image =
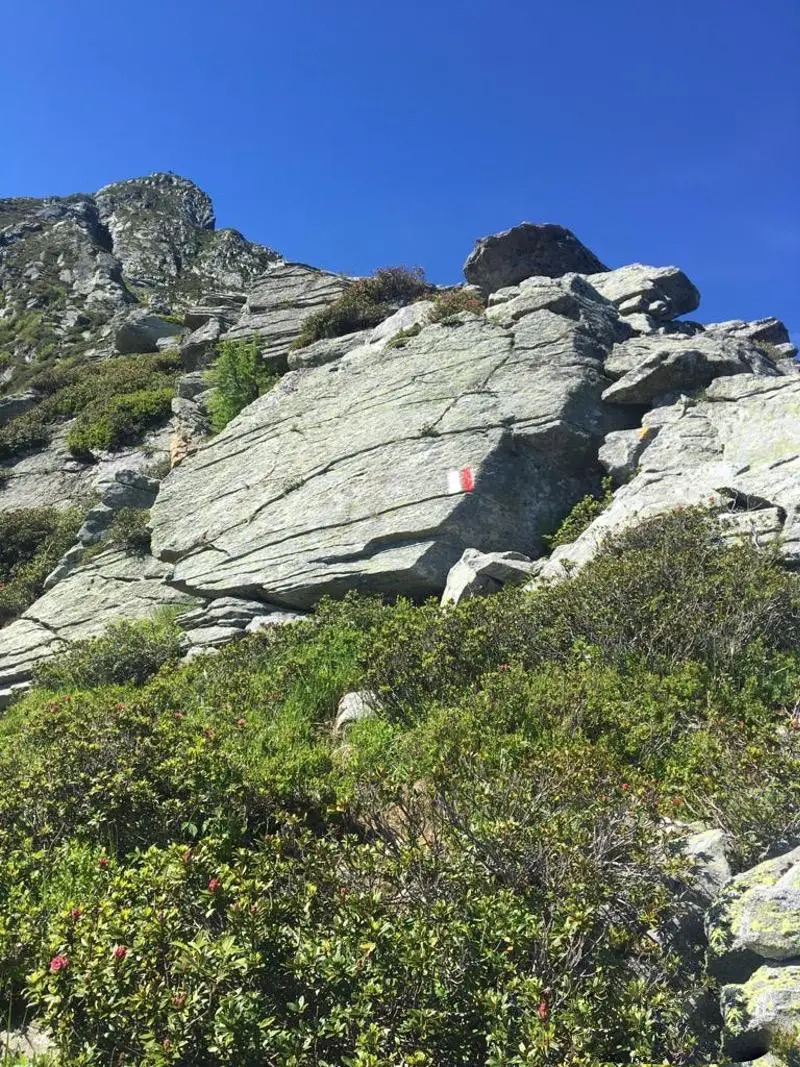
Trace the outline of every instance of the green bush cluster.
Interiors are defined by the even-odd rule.
[[[291,347],[296,349],[305,347],[317,340],[337,337],[376,326],[399,308],[425,295],[430,289],[424,278],[423,268],[387,267],[378,269],[374,275],[351,283],[338,299],[330,305],[311,315],[304,321],[301,332]]]
[[[610,476],[605,476],[602,481],[602,492],[597,495],[588,494],[575,504],[553,534],[547,535],[543,538],[546,547],[551,551],[557,547],[574,542],[611,503],[613,499],[613,490]]]
[[[435,298],[429,317],[432,323],[451,324],[460,313],[467,312],[478,314],[482,314],[486,306],[484,299],[476,293],[462,288],[457,288],[438,293]]]
[[[103,636],[73,642],[68,650],[38,666],[33,674],[36,684],[54,691],[65,691],[126,684],[141,685],[166,664],[175,664],[181,654],[180,631],[175,622],[175,612],[165,610],[153,619],[135,623],[124,620],[111,625]]]
[[[49,506],[0,511],[0,626],[20,615],[42,593],[44,580],[61,557],[74,542],[83,519],[81,511],[76,508],[60,510]]]
[[[259,354],[257,341],[238,340],[221,343],[219,359],[209,373],[209,379],[213,389],[208,404],[213,430],[219,432],[246,407],[275,384],[277,377],[268,370]]]
[[[74,668],[62,665],[0,723],[0,987],[9,1003],[27,1002],[51,1029],[65,1065],[145,1064],[433,1067],[667,1062],[686,1065],[715,1060],[713,1013],[696,1020],[716,992],[702,976],[702,962],[672,938],[685,910],[685,874],[667,820],[698,820],[727,829],[740,867],[774,843],[800,841],[800,737],[792,718],[800,681],[800,580],[749,544],[726,545],[708,515],[691,510],[653,521],[615,540],[572,581],[526,594],[514,590],[445,609],[359,598],[323,604],[309,620],[266,632],[180,667],[142,648],[139,626],[82,647]],[[330,728],[341,695],[359,687],[379,693],[381,710],[338,738]]]
[[[181,363],[176,354],[161,353],[109,359],[94,363],[71,363],[47,368],[30,380],[29,387],[42,394],[42,399],[35,408],[13,419],[0,430],[0,458],[9,458],[46,445],[50,439],[53,426],[65,418],[77,419],[68,434],[67,445],[74,454],[82,456],[94,451],[111,450],[136,441],[149,429],[163,421],[169,413],[176,375]]]

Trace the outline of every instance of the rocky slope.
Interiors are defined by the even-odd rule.
[[[704,324],[682,318],[698,309],[699,291],[678,267],[634,264],[610,270],[563,226],[529,224],[480,240],[464,265],[467,285],[447,292],[417,284],[418,294],[370,308],[357,329],[341,309],[364,297],[363,282],[284,259],[233,231],[215,231],[211,200],[191,182],[173,175],[154,175],[108,186],[92,196],[0,201],[0,517],[32,507],[80,510],[77,540],[42,583],[41,595],[0,631],[0,706],[5,707],[27,688],[35,668],[74,639],[98,634],[114,621],[144,619],[161,607],[177,611],[187,658],[203,655],[251,631],[295,620],[326,596],[341,597],[350,590],[451,602],[495,592],[505,584],[561,582],[593,558],[604,539],[657,514],[694,504],[710,505],[728,538],[776,545],[787,568],[800,565],[800,374],[786,328],[776,319]],[[724,833],[695,827],[686,844],[698,867],[696,917],[706,914],[712,971],[722,984],[728,1053],[756,1057],[786,1038],[799,1018],[797,912],[799,853],[791,852],[731,878]],[[210,433],[208,371],[228,340],[251,354],[269,387],[214,436]],[[605,474],[614,490],[608,506],[571,540],[547,554],[551,536],[574,506],[598,491]],[[336,729],[376,711],[372,693],[349,694]],[[119,522],[127,522],[137,540],[119,538]],[[309,344],[309,323],[325,324]]]
[[[203,630],[235,636],[255,610],[232,611],[237,623],[219,630],[215,599],[306,611],[321,598],[355,589],[417,598],[442,594],[450,570],[466,550],[534,559],[535,581],[562,575],[591,556],[604,533],[674,505],[713,499],[731,531],[780,541],[788,563],[800,556],[798,475],[800,385],[787,332],[777,319],[704,325],[680,319],[699,305],[698,290],[678,268],[636,264],[611,270],[562,226],[526,224],[478,242],[464,267],[468,282],[488,300],[488,308],[436,316],[436,290],[374,327],[292,348],[309,317],[336,304],[352,281],[302,264],[291,264],[233,231],[215,231],[211,200],[191,182],[171,173],[112,184],[92,196],[0,201],[1,373],[0,422],[8,432],[45,409],[50,375],[87,364],[101,371],[133,352],[165,352],[185,369],[172,402],[172,423],[157,411],[137,437],[108,448],[74,449],[69,416],[52,415],[44,446],[19,448],[3,461],[0,511],[29,506],[91,505],[86,534],[53,575],[46,595],[0,632],[0,686],[6,699],[29,679],[31,665],[70,638],[100,631],[112,618],[191,598],[196,605],[190,639],[204,646]],[[217,435],[209,438],[204,370],[215,362],[221,340],[253,341],[262,365],[282,378]],[[83,564],[84,546],[100,541],[116,510],[131,505],[118,486],[138,477],[157,479],[151,515],[152,555],[119,561],[106,553]],[[546,557],[545,539],[581,497],[596,491],[605,468],[618,486],[612,505],[575,542]]]

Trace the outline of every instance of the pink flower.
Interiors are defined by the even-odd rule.
[[[103,856],[98,859],[98,864],[102,869],[106,869],[109,864],[109,858]]]
[[[73,907],[70,912],[70,916],[73,922],[77,921],[81,918],[83,913],[80,908]]]
[[[62,954],[58,954],[51,959],[49,967],[51,973],[57,973],[68,968],[69,964],[68,958]]]
[[[621,787],[623,791],[628,791],[630,787],[628,783],[623,783]]]
[[[217,878],[211,878],[208,883],[208,891],[213,894],[220,890],[221,886],[221,881]]]
[[[242,717],[237,720],[237,726],[240,728],[244,728],[246,725],[246,719]]]
[[[174,713],[174,718],[179,721],[183,719],[185,714],[179,711]]]
[[[546,1000],[542,999],[538,1006],[537,1012],[539,1017],[542,1022],[547,1022],[549,1017],[549,1006]]]
[[[127,947],[123,945],[116,945],[113,950],[113,955],[116,960],[121,960],[125,959],[128,953]]]

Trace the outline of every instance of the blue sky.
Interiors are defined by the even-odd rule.
[[[704,295],[697,317],[706,321],[776,314],[800,335],[800,177],[800,92],[797,74],[800,16],[799,0],[673,0],[659,4],[620,0],[407,0],[403,5],[364,0],[226,0],[138,0],[134,5],[78,0],[7,0],[2,17],[4,45],[0,77],[4,111],[0,196],[90,192],[111,180],[170,169],[192,178],[213,196],[220,226],[234,226],[292,259],[357,274],[388,264],[422,264],[434,282],[454,282],[475,239],[526,219],[566,224],[610,266],[637,261],[683,266]]]

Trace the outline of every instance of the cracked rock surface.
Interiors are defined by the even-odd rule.
[[[148,556],[133,556],[116,549],[110,549],[82,566],[43,595],[17,620],[0,630],[0,690],[29,679],[32,668],[42,659],[58,651],[66,641],[94,636],[100,633],[111,623],[121,619],[134,620],[150,617],[159,607],[184,604],[189,598],[165,583],[171,570],[168,566]]]
[[[617,336],[617,311],[579,279],[571,278],[505,292],[491,319],[462,313],[455,325],[429,325],[402,347],[375,352],[359,347],[331,364],[292,372],[174,471],[163,486],[152,512],[153,552],[175,566],[173,583],[196,594],[253,596],[277,604],[307,608],[325,594],[340,595],[350,588],[418,597],[442,592],[449,569],[468,547],[539,554],[543,536],[598,479],[597,449],[606,432],[632,423],[624,409],[602,403],[601,392],[610,384],[601,367]],[[448,493],[448,472],[472,466],[477,481],[475,493]]]

